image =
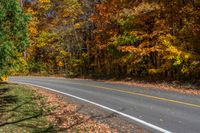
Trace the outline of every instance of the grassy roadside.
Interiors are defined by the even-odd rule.
[[[47,120],[47,113],[51,111],[47,109],[48,108],[42,106],[44,102],[44,99],[40,96],[35,93],[31,89],[27,89],[26,87],[14,84],[11,84],[1,83],[0,88],[0,133],[7,133],[18,132],[22,133],[33,132],[46,132],[50,131],[53,127],[51,123]]]
[[[61,99],[59,95],[56,95],[52,93],[44,91],[38,88],[34,88],[32,87],[14,84],[0,83],[0,133],[41,133],[45,132],[52,133],[80,132],[88,132],[92,133],[94,132],[103,133],[118,132],[114,129],[111,129],[108,125],[95,121],[89,116],[82,115],[77,112],[78,109],[75,104],[71,103],[67,103]]]

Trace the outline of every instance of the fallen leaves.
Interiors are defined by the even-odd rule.
[[[47,92],[49,91],[39,89],[37,88],[33,88],[38,94],[45,98],[45,101],[46,102],[41,106],[49,108],[45,110],[51,109],[50,114],[47,110],[48,114],[48,118],[51,123],[53,123],[54,128],[55,126],[56,131],[63,132],[61,131],[74,132],[84,132],[82,131],[89,133],[106,133],[117,132],[117,130],[110,128],[108,125],[92,120],[93,119],[89,116],[84,115],[79,113],[78,110],[80,109],[78,109],[76,104],[70,103],[65,102],[61,96],[52,92]],[[44,106],[45,103],[47,106]]]

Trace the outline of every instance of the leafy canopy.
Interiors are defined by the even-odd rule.
[[[0,0],[0,76],[4,76],[9,74],[11,72],[16,71],[19,67],[20,69],[19,65],[22,60],[22,54],[26,47],[28,43],[27,24],[28,20],[28,16],[25,15],[22,10],[20,4],[18,0]]]

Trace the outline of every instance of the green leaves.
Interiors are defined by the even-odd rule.
[[[141,39],[135,36],[131,35],[130,35],[126,33],[125,34],[117,36],[115,36],[112,38],[110,39],[113,40],[112,44],[116,46],[129,45],[133,45],[137,44],[140,40]]]
[[[20,56],[20,53],[24,51],[28,43],[27,24],[28,18],[23,12],[18,1],[16,0],[10,0],[4,1],[6,0],[0,0],[0,71],[2,71],[4,72],[0,74],[0,76],[5,75],[7,75],[11,70],[15,68],[16,65],[15,62]]]

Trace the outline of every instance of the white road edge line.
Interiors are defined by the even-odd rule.
[[[20,82],[15,82],[17,81],[11,83],[15,83],[29,85],[41,88],[55,92],[66,95],[67,96],[72,97],[79,100],[95,105],[102,108],[113,112],[123,116],[137,122],[141,124],[149,127],[155,130],[165,133],[171,133],[173,132],[164,129],[152,124],[137,118],[121,112],[110,108],[100,104],[96,103],[80,97],[76,96],[66,93],[56,90],[55,90],[51,88],[46,87],[37,85],[35,84]]]

